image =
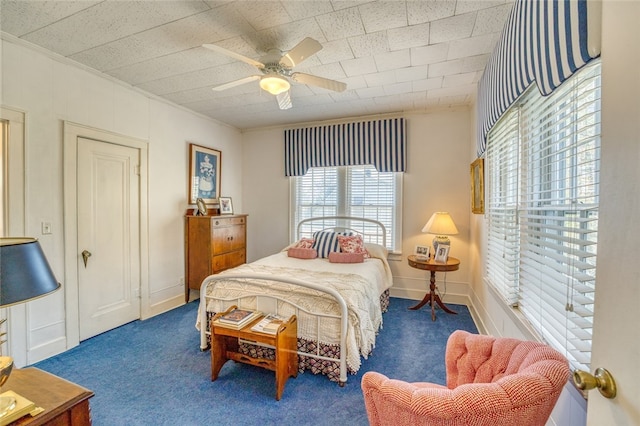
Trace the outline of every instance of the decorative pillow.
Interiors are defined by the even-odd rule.
[[[364,256],[364,258],[369,258],[370,256],[364,245],[364,243],[361,235],[356,235],[348,236],[338,235],[338,240],[341,252],[346,253],[362,253]]]
[[[350,253],[334,252],[330,252],[328,258],[331,263],[364,263],[364,253]]]
[[[310,248],[298,248],[295,247],[288,249],[287,254],[288,252],[288,257],[303,259],[313,259],[317,257],[317,250]]]
[[[292,247],[295,248],[301,248],[310,249],[312,248],[315,241],[314,239],[308,238],[302,238]]]
[[[315,241],[312,247],[318,251],[318,257],[323,258],[327,258],[330,252],[339,252],[340,250],[338,239],[337,240],[338,235],[349,235],[345,233],[338,233],[331,231],[318,231],[312,234]]]

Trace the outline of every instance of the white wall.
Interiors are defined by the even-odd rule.
[[[427,273],[407,266],[406,256],[412,254],[416,245],[431,245],[432,235],[422,234],[421,230],[433,212],[445,210],[450,212],[461,234],[451,237],[452,243],[451,255],[461,259],[460,270],[447,275],[447,295],[444,301],[466,303],[470,270],[468,258],[469,248],[469,218],[470,212],[468,147],[471,136],[470,113],[468,109],[461,109],[418,114],[406,114],[408,137],[408,166],[404,177],[402,255],[391,262],[394,284],[391,294],[397,297],[421,299],[427,290]],[[244,151],[243,164],[244,175],[243,194],[245,208],[243,212],[249,214],[248,225],[248,260],[253,260],[280,250],[289,243],[289,181],[284,175],[284,127],[252,130],[243,134]],[[366,118],[360,117],[350,121],[359,121]],[[308,127],[320,123],[308,123]]]
[[[626,365],[635,365],[636,374],[621,374],[620,378],[629,380],[630,386],[615,401],[605,400],[595,391],[591,391],[589,404],[590,424],[603,424],[612,419],[609,409],[617,404],[618,416],[626,409],[627,414],[637,413],[637,393],[630,388],[637,387],[637,355],[637,333],[626,333],[619,328],[629,325],[629,332],[636,329],[637,318],[633,317],[638,301],[636,260],[640,255],[640,250],[633,237],[638,232],[629,214],[637,204],[638,183],[638,126],[637,105],[638,87],[637,56],[630,53],[640,38],[640,31],[637,26],[621,25],[622,15],[629,13],[631,2],[603,2],[603,18],[602,25],[603,41],[612,40],[602,45],[602,106],[601,219],[599,223],[599,243],[595,324],[600,319],[609,326],[605,329],[594,326],[594,367],[622,368],[621,362],[598,363],[596,345],[602,347],[602,359],[606,358],[605,353],[627,360]],[[536,339],[511,310],[482,281],[485,254],[486,224],[482,215],[473,215],[470,222],[471,236],[470,258],[473,265],[471,280],[471,298],[481,324],[489,334],[528,339]],[[579,426],[587,423],[585,400],[569,382],[555,408],[551,422],[558,425]],[[613,325],[609,323],[610,312],[618,312],[617,317],[632,317]],[[602,407],[608,407],[597,417],[592,411],[591,398]],[[469,158],[475,159],[475,140],[470,149]],[[620,335],[632,342],[634,346],[619,342]],[[620,300],[625,300],[629,308],[619,310]],[[597,338],[617,343],[598,343]],[[623,93],[627,99],[628,104],[621,103]],[[603,306],[616,306],[608,312]],[[630,84],[624,83],[620,76],[627,78]],[[622,422],[615,424],[633,424]]]
[[[26,170],[26,234],[38,237],[56,276],[63,286],[63,290],[28,304],[26,318],[21,320],[18,308],[12,308],[12,322],[25,324],[27,348],[12,348],[17,354],[17,365],[36,362],[68,346],[65,337],[63,204],[62,124],[65,120],[145,140],[149,143],[149,189],[147,194],[149,203],[149,300],[144,300],[151,315],[184,304],[184,287],[179,283],[184,274],[184,250],[183,217],[187,208],[188,142],[222,150],[222,195],[233,197],[235,209],[242,210],[242,140],[238,130],[147,96],[131,88],[14,41],[3,39],[1,47],[2,104],[26,112],[25,166]],[[53,234],[40,235],[41,221],[51,222]]]

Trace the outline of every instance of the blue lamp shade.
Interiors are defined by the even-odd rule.
[[[24,302],[43,296],[57,290],[61,285],[56,279],[49,265],[38,241],[34,238],[0,238],[0,307],[5,307]]]

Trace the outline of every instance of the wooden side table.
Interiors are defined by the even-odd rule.
[[[426,260],[417,259],[415,255],[410,255],[408,258],[408,264],[412,267],[418,269],[430,271],[430,282],[429,291],[419,303],[408,309],[417,310],[428,303],[431,305],[432,321],[435,321],[436,317],[435,312],[435,306],[436,302],[445,312],[452,314],[458,314],[447,307],[436,292],[436,272],[446,272],[458,270],[460,262],[459,259],[449,256],[446,263],[435,262],[433,258]]]
[[[28,415],[10,424],[11,426],[24,425],[89,426],[91,422],[89,400],[94,394],[93,392],[73,383],[37,368],[31,367],[14,370],[3,387],[2,391],[11,390],[32,401],[39,407],[44,408],[43,412],[33,417]]]
[[[264,368],[275,372],[276,400],[280,400],[288,377],[297,377],[298,369],[297,340],[297,319],[295,315],[291,316],[289,320],[281,325],[276,334],[269,334],[251,331],[251,327],[263,318],[258,318],[239,330],[224,327],[217,325],[213,322],[216,318],[225,313],[221,313],[214,316],[210,324],[211,336],[211,379],[215,382],[223,365],[230,359],[236,361]],[[238,352],[238,339],[243,339],[269,345],[275,348],[275,360],[256,358]]]

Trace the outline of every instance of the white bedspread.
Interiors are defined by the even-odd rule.
[[[356,371],[360,368],[360,355],[366,358],[375,345],[376,334],[382,323],[382,316],[380,306],[380,295],[392,285],[391,275],[388,264],[382,253],[368,248],[373,257],[360,264],[339,264],[331,263],[326,259],[305,260],[288,257],[286,252],[277,253],[249,264],[242,265],[217,275],[248,273],[290,277],[333,288],[341,294],[347,304],[349,317],[347,335],[346,361],[350,369]],[[331,296],[316,290],[303,288],[292,284],[255,280],[250,284],[243,280],[230,280],[218,281],[214,289],[206,279],[203,285],[207,285],[207,311],[218,312],[226,308],[235,299],[247,293],[274,296],[284,299],[306,310],[340,316],[339,307]],[[328,344],[339,344],[340,323],[337,319],[325,318],[318,322],[317,317],[298,311],[298,336],[306,339]],[[293,307],[280,303],[278,309],[280,314],[287,315],[295,313]],[[243,306],[255,309],[257,304],[255,298],[243,300]]]

